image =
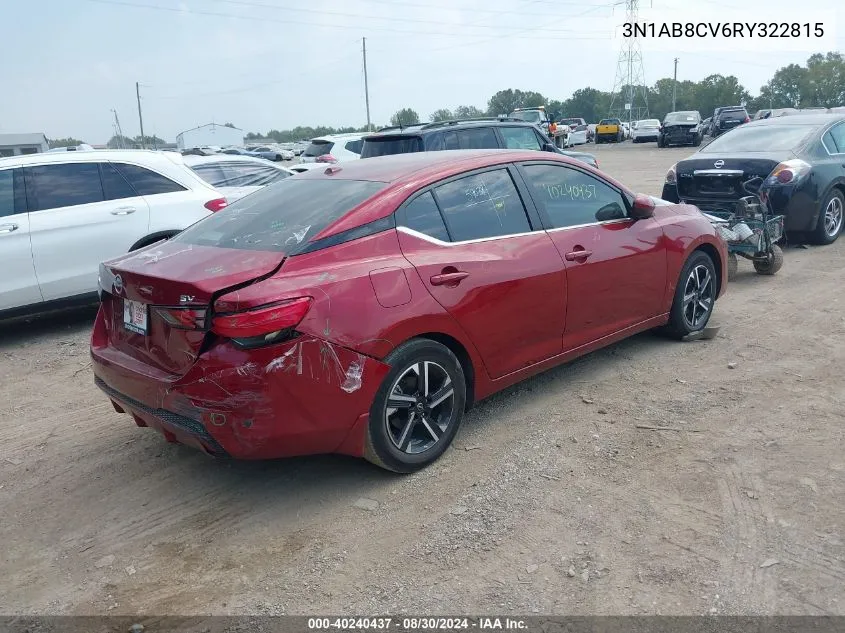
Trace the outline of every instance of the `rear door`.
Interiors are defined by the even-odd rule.
[[[566,306],[566,280],[562,261],[548,235],[540,227],[538,217],[530,221],[522,200],[528,193],[517,188],[510,168],[499,167],[455,178],[422,193],[405,205],[397,214],[399,240],[404,255],[415,267],[432,296],[455,318],[478,350],[491,377],[497,378],[560,353]]]
[[[655,219],[635,221],[628,216],[626,194],[603,180],[573,167],[557,164],[527,163],[520,166],[519,171],[523,175],[544,222],[549,228],[548,233],[565,262],[568,289],[566,325],[563,340],[563,350],[570,350],[595,341],[660,314],[666,283],[666,253],[662,230]]]
[[[30,210],[30,225],[33,261],[43,297],[46,301],[97,292],[98,263],[127,252],[134,243],[146,234],[149,224],[149,208],[146,202],[109,163],[79,162],[25,167],[27,196]]]
[[[22,168],[0,170],[0,311],[40,303],[42,298],[34,268],[31,249],[29,215],[26,209],[26,199]]]

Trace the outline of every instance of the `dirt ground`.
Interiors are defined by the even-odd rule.
[[[0,329],[0,613],[55,614],[374,614],[379,613],[624,614],[845,614],[845,454],[843,448],[845,333],[844,238],[829,248],[787,249],[784,268],[775,278],[758,277],[747,261],[716,310],[720,336],[709,342],[675,343],[644,334],[537,377],[478,405],[468,416],[453,448],[433,467],[408,477],[389,474],[356,459],[329,456],[260,463],[221,462],[175,445],[117,413],[93,384],[86,347],[93,311],[79,312]],[[604,169],[640,191],[659,194],[665,168],[691,151],[628,145],[592,147]],[[651,431],[635,425],[668,426],[673,430]]]

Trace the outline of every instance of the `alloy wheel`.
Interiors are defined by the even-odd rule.
[[[433,361],[420,361],[411,365],[401,373],[391,387],[385,406],[385,421],[389,438],[397,449],[407,454],[420,454],[432,448],[446,432],[454,417],[454,388],[448,372],[444,367]]]
[[[715,302],[715,281],[708,268],[703,263],[692,268],[685,282],[683,298],[683,318],[690,331],[697,331],[705,325]]]
[[[843,207],[842,200],[837,196],[833,196],[829,202],[825,210],[824,219],[824,229],[826,234],[832,238],[838,235],[843,223]]]

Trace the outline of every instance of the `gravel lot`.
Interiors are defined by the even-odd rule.
[[[352,613],[679,614],[845,614],[845,457],[843,447],[845,296],[842,291],[845,238],[827,248],[787,249],[784,269],[772,279],[755,275],[749,262],[740,261],[740,276],[717,307],[720,337],[708,342],[676,344],[647,333],[552,371],[480,403],[469,415],[453,449],[429,470],[409,476],[393,476],[356,459],[330,456],[259,463],[220,462],[174,445],[116,413],[93,384],[86,343],[94,312],[88,310],[0,328],[0,612],[38,614],[259,614]],[[592,147],[606,171],[639,190],[658,195],[666,168],[692,151],[629,144]],[[671,427],[664,431],[641,430],[637,425]]]

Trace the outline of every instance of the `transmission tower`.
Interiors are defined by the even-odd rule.
[[[612,93],[609,116],[619,118],[630,122],[648,117],[648,107],[641,45],[635,31],[631,38],[624,38],[617,62],[617,66]],[[635,25],[638,20],[639,0],[625,0],[626,10],[625,23]],[[627,110],[626,104],[631,104]]]

